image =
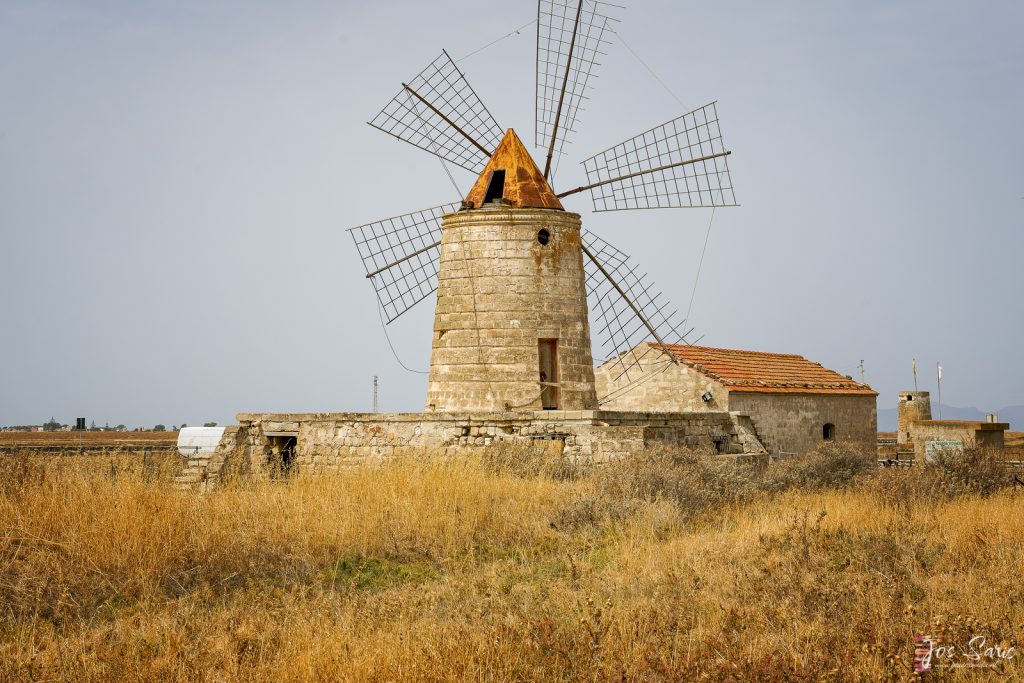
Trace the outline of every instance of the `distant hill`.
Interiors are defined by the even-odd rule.
[[[962,408],[949,406],[942,404],[942,418],[954,420],[985,420],[988,411],[983,411],[975,407]],[[1010,423],[1010,431],[1024,431],[1024,406],[1011,406],[996,410],[1000,422]],[[878,410],[878,431],[897,431],[897,408],[888,408]],[[938,407],[933,402],[932,409],[933,418],[938,419]]]

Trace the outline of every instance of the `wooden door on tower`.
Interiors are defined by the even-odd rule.
[[[542,408],[546,410],[555,410],[560,408],[560,400],[557,343],[557,339],[538,339],[539,381],[541,389],[541,398]]]

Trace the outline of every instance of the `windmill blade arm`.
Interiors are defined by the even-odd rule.
[[[480,172],[500,140],[503,132],[447,52],[442,51],[441,55],[410,81],[402,84],[402,88],[369,123],[373,127],[474,173]]]
[[[594,317],[595,335],[607,357],[617,364],[620,371],[616,378],[629,374],[648,353],[626,353],[646,341],[654,342],[651,349],[684,343],[690,331],[684,331],[685,320],[680,322],[677,312],[654,286],[649,277],[638,270],[628,255],[587,230],[581,233],[582,249],[587,258],[584,264],[588,297]]]
[[[385,271],[432,249],[439,247],[441,242],[437,241],[398,259],[374,271],[369,273],[365,276],[367,279],[371,279],[376,276]]]
[[[732,151],[725,151],[719,153],[666,165],[660,166],[652,169],[639,171],[625,175],[600,181],[590,184],[578,187],[558,194],[557,197],[562,198],[567,196],[613,183],[622,181],[643,175],[655,173],[686,165],[693,164],[725,156],[731,155]]]
[[[355,227],[347,230],[352,237],[388,323],[392,322],[435,291],[437,287],[439,252],[441,237],[441,219],[444,214],[458,210],[460,204],[452,203],[397,216]]]
[[[607,13],[620,7],[602,0],[538,0],[536,56],[535,107],[535,146],[547,150],[545,178],[553,176],[552,163],[554,155],[560,155],[568,140],[568,134],[576,129],[577,118],[591,77],[595,77],[598,58],[604,55],[603,49],[610,43],[611,25],[616,20]]]
[[[634,209],[735,206],[736,202],[727,159],[731,152],[725,149],[718,118],[716,101],[657,126],[584,160],[583,164],[589,183],[569,192],[591,190],[595,211]]]
[[[551,130],[549,147],[547,153],[544,171],[544,179],[550,179],[550,170],[556,144],[559,124],[561,116],[572,63],[573,53],[575,47],[584,0],[579,0],[573,26],[573,30],[568,50],[565,69],[555,117]]]
[[[664,341],[639,308],[633,302],[611,275],[597,259],[585,244],[582,249],[585,254],[627,304],[636,316],[660,345],[665,345]]]
[[[408,85],[403,83],[403,88],[414,96],[456,131],[481,152],[485,155],[490,156],[490,152],[441,111]]]

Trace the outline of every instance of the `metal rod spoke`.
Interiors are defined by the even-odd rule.
[[[731,155],[732,151],[726,151],[719,153],[698,158],[665,165],[650,169],[636,172],[578,187],[558,194],[558,198],[562,198],[574,194],[612,183],[621,181],[642,175],[649,174],[691,164],[697,163],[711,159]]]
[[[369,123],[373,126],[401,140],[438,156],[451,163],[476,173],[482,170],[500,141],[503,132],[448,54],[443,53],[413,79],[403,84],[402,89]]]
[[[449,118],[407,84],[403,83],[403,88],[409,92],[447,123],[484,154],[490,156],[493,150],[489,151],[482,145],[465,132],[461,127]]]
[[[728,166],[729,151],[725,149],[718,120],[716,103],[713,102],[643,132],[582,161],[589,183],[559,195],[563,197],[590,189],[595,211],[684,207],[711,207],[736,205],[736,201]]]

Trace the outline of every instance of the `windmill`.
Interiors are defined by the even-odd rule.
[[[594,211],[733,206],[735,199],[715,102],[682,114],[581,161],[588,183],[559,193],[552,188],[554,172],[575,129],[592,79],[613,34],[613,5],[595,0],[538,0],[534,145],[545,155],[542,172],[512,128],[504,132],[449,55],[444,51],[401,89],[371,121],[370,125],[479,176],[465,199],[386,219],[349,229],[388,324],[437,291],[427,406],[430,410],[479,412],[546,409],[592,409],[600,406],[595,392],[590,327],[591,314],[601,342],[601,354],[617,363],[620,376],[645,363],[644,356],[626,352],[647,339],[660,345],[687,343],[686,322],[624,252],[582,227],[579,214],[566,211],[561,199],[589,191]],[[679,362],[659,355],[655,365]]]

